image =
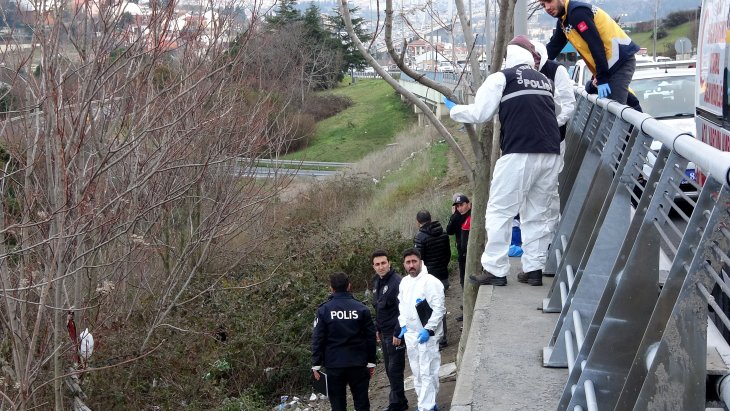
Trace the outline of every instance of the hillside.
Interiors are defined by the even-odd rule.
[[[697,48],[697,41],[696,37],[690,34],[693,24],[688,22],[680,25],[671,29],[667,30],[667,37],[657,40],[657,55],[674,55],[675,51],[674,44],[676,40],[682,37],[688,37],[692,43],[693,48]],[[647,50],[649,55],[653,54],[653,37],[651,31],[637,33],[637,31],[630,34],[632,40],[641,47],[645,47]]]
[[[407,125],[415,119],[415,115],[399,98],[387,83],[378,79],[359,79],[354,84],[340,87],[327,93],[348,97],[354,104],[336,115],[319,122],[316,134],[306,149],[290,154],[285,158],[294,159],[341,162],[353,162],[361,159],[367,154],[392,142],[395,135],[405,129]]]
[[[585,0],[584,2],[596,4],[613,17],[622,16],[622,20],[626,22],[636,22],[653,20],[656,0],[617,0],[609,2],[605,1]],[[672,12],[695,9],[703,3],[699,0],[674,0],[672,1],[658,1],[659,9],[657,15],[660,19]],[[540,10],[537,14],[540,23],[547,24],[554,23],[555,19]]]

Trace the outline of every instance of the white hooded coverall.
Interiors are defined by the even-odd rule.
[[[438,374],[441,360],[438,343],[443,333],[442,320],[446,312],[443,283],[428,272],[424,263],[418,276],[414,277],[410,275],[404,276],[400,284],[398,297],[399,303],[399,325],[408,327],[404,337],[410,366],[414,377],[414,385],[418,403],[418,410],[427,411],[433,410],[436,405],[436,397],[439,386]],[[433,311],[429,320],[424,327],[421,323],[416,310],[416,303],[418,299],[427,301]],[[424,328],[433,330],[435,335],[430,337],[426,343],[419,343],[417,339],[420,332]]]
[[[522,267],[524,272],[541,270],[545,267],[547,249],[551,241],[559,215],[551,205],[557,192],[558,173],[562,162],[559,154],[533,153],[509,153],[501,156],[496,163],[490,189],[490,198],[487,206],[485,226],[488,240],[481,258],[482,267],[494,276],[504,277],[509,273],[510,267],[508,253],[511,237],[512,220],[516,214],[520,214],[523,243]],[[490,120],[497,114],[506,84],[504,73],[498,72],[489,76],[478,90],[473,105],[456,105],[450,111],[450,116],[453,120],[464,123],[482,123]],[[518,45],[508,45],[505,65],[506,69],[524,64],[534,68],[534,58],[530,52]],[[561,106],[553,94],[557,118]]]

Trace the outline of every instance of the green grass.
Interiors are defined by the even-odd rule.
[[[339,88],[329,93],[350,97],[355,104],[337,115],[318,122],[316,135],[307,148],[285,156],[285,158],[318,161],[351,162],[359,160],[372,151],[382,147],[394,140],[395,134],[405,129],[416,117],[407,106],[403,104],[390,86],[384,80],[359,80],[353,85]]]
[[[669,30],[667,30],[668,36],[661,39],[657,39],[657,55],[667,55],[667,46],[669,50],[674,51],[674,44],[679,37],[689,37],[690,26],[691,22],[687,22],[680,25]],[[653,41],[652,31],[638,33],[633,31],[630,35],[633,41],[641,47],[645,47],[649,56],[653,55],[654,46]],[[693,48],[697,46],[697,39],[690,38],[693,44]]]
[[[432,176],[440,179],[445,177],[447,175],[448,167],[448,158],[447,156],[450,148],[444,140],[443,142],[439,142],[433,145],[431,149],[431,164],[430,172]]]

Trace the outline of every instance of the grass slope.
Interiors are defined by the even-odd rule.
[[[657,55],[667,55],[667,46],[669,50],[674,51],[674,43],[681,37],[689,37],[690,23],[688,22],[682,24],[667,31],[668,35],[667,37],[661,39],[657,39]],[[630,35],[633,41],[641,47],[645,47],[649,56],[653,55],[653,48],[654,50],[652,31],[647,31],[649,32],[631,33]],[[690,38],[693,44],[693,48],[697,46],[697,39]]]
[[[330,93],[347,96],[354,102],[353,106],[336,115],[318,123],[316,136],[306,149],[287,155],[285,158],[320,161],[349,162],[357,161],[373,150],[380,148],[393,141],[395,135],[406,128],[416,117],[407,106],[403,104],[390,86],[384,80],[368,80],[362,79],[353,85],[341,87]]]

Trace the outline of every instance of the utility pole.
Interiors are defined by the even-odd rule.
[[[515,5],[514,14],[514,35],[527,35],[527,0],[517,0]]]
[[[653,61],[656,62],[657,54],[656,46],[657,40],[657,27],[658,29],[657,20],[658,10],[659,4],[659,0],[655,0],[654,21],[653,42]]]
[[[491,30],[490,23],[491,25],[490,14],[490,0],[485,0],[485,24],[484,47],[485,61],[490,63],[491,59],[492,42],[491,35]]]

